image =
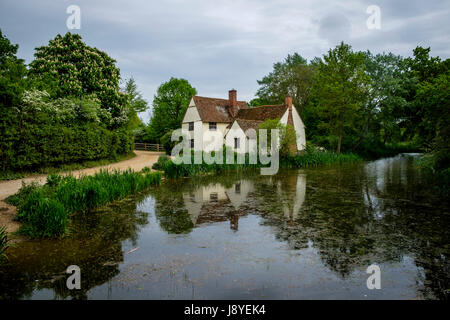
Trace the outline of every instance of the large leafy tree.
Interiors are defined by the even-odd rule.
[[[5,170],[6,166],[11,158],[13,150],[13,146],[17,136],[17,123],[18,119],[16,111],[16,107],[20,104],[22,95],[25,88],[25,81],[26,69],[24,61],[16,56],[18,45],[13,45],[3,34],[0,29],[0,161],[1,169]]]
[[[310,90],[313,82],[314,70],[315,72],[313,65],[307,63],[307,60],[297,53],[290,55],[290,53],[283,62],[278,62],[273,65],[273,71],[262,79],[257,81],[260,86],[256,94],[259,99],[257,100],[252,100],[254,105],[265,104],[277,104],[284,101],[285,96],[289,95],[293,97],[293,102],[299,112],[302,113],[309,101]]]
[[[365,137],[370,134],[372,138],[371,143],[382,143],[399,141],[401,138],[401,130],[405,120],[404,114],[407,103],[406,98],[407,93],[406,87],[415,80],[409,77],[405,60],[400,56],[393,55],[392,53],[386,53],[373,55],[369,50],[366,54],[365,65],[366,71],[371,80],[367,103],[362,110],[364,118],[360,138],[353,148],[355,150]]]
[[[116,61],[99,49],[87,46],[82,40],[80,35],[67,32],[64,36],[58,35],[45,46],[36,48],[35,60],[30,63],[29,76],[36,82],[38,89],[44,89],[49,92],[52,98],[73,97],[79,97],[95,94],[101,102],[101,106],[111,114],[111,120],[110,127],[118,127],[127,122],[126,96],[119,88],[120,71],[115,65]]]
[[[357,136],[355,130],[361,127],[363,120],[361,111],[366,104],[370,83],[370,79],[366,72],[364,63],[365,59],[364,53],[360,52],[353,52],[350,46],[342,43],[328,52],[318,64],[317,72],[313,88],[313,92],[317,104],[318,112],[321,118],[319,125],[327,133],[329,142],[337,145],[336,152],[340,154],[343,141],[344,134],[349,132],[350,140],[355,140],[354,137]]]
[[[172,77],[169,81],[162,83],[158,89],[153,101],[153,114],[148,127],[148,134],[150,139],[158,142],[164,134],[170,131],[181,127],[181,123],[191,98],[197,93],[196,89],[191,86],[187,80],[174,78]]]
[[[432,100],[439,101],[433,97],[442,96],[434,88],[442,86],[450,67],[450,59],[443,61],[438,57],[430,57],[430,48],[416,47],[413,52],[413,57],[406,59],[409,69],[408,77],[415,79],[414,85],[407,87],[408,93],[407,97],[409,104],[406,113],[409,123],[408,130],[410,135],[417,134],[423,146],[431,151],[434,138],[436,134],[436,125],[439,118],[439,110],[444,111],[447,106],[447,109],[450,103],[438,105],[434,103],[429,104]],[[433,93],[433,96],[426,97],[425,92]]]
[[[25,86],[26,67],[23,59],[17,58],[16,54],[18,49],[18,45],[13,45],[3,34],[0,29],[0,105],[2,108],[6,107],[10,107],[20,102],[20,98]]]

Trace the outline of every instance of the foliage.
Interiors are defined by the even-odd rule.
[[[0,33],[0,100],[0,169],[1,173],[35,170],[45,166],[53,166],[71,162],[90,161],[106,158],[115,158],[119,155],[129,153],[133,148],[133,138],[131,133],[120,124],[126,124],[128,108],[126,94],[118,92],[119,70],[115,67],[113,59],[97,49],[86,46],[79,35],[66,34],[63,38],[58,35],[48,46],[37,48],[36,58],[30,65],[29,76],[25,78],[27,71],[22,59],[16,59],[17,45],[13,45]]]
[[[296,53],[292,55],[288,55],[284,62],[278,62],[273,65],[273,71],[262,79],[257,81],[260,86],[256,94],[258,98],[251,101],[253,106],[265,104],[277,104],[284,101],[285,97],[289,95],[293,97],[293,103],[301,115],[309,102],[309,97],[315,71],[314,66],[306,62],[308,61]]]
[[[271,144],[272,139],[271,134],[271,130],[276,129],[278,130],[279,138],[279,142],[278,144],[280,156],[283,158],[293,155],[297,152],[296,145],[296,136],[295,129],[290,125],[283,125],[278,119],[270,119],[265,121],[258,125],[258,147],[259,145],[259,130],[263,129],[267,130],[267,147],[269,151],[271,147],[270,142]]]
[[[168,156],[162,155],[163,156],[159,156],[157,162],[153,164],[152,169],[157,170],[164,170],[165,166],[170,159]]]
[[[349,45],[342,43],[334,49],[329,50],[327,55],[319,62],[313,87],[313,91],[317,104],[318,112],[321,117],[321,121],[318,126],[324,130],[330,145],[336,145],[336,152],[340,154],[342,145],[346,132],[352,132],[353,134],[355,129],[360,128],[363,121],[362,115],[362,111],[365,105],[369,90],[370,79],[365,71],[364,61],[366,56],[361,52],[353,52]]]
[[[94,95],[99,99],[101,107],[110,114],[110,121],[104,123],[109,127],[116,128],[126,123],[128,111],[126,107],[127,95],[121,92],[119,87],[120,71],[115,65],[116,61],[99,49],[87,46],[82,40],[80,35],[68,32],[64,36],[58,35],[45,46],[36,48],[35,59],[29,64],[29,78],[34,80],[37,88],[47,90],[52,98],[60,98],[73,97],[80,98],[87,95]]]
[[[26,69],[24,60],[16,58],[18,45],[13,45],[3,34],[0,29],[0,169],[5,170],[5,166],[13,151],[14,138],[17,134],[18,127],[15,124],[17,120],[17,115],[15,111],[15,106],[19,103],[22,94],[25,89],[25,81]]]
[[[62,204],[55,199],[46,197],[38,188],[38,190],[30,194],[20,208],[20,212],[19,219],[23,224],[20,229],[20,233],[28,235],[33,238],[58,236],[62,235],[66,232],[67,222],[67,214]]]
[[[6,251],[10,245],[9,243],[10,241],[7,234],[6,227],[2,227],[4,226],[0,227],[0,264],[6,257]]]
[[[24,92],[21,104],[14,108],[14,120],[12,124],[17,130],[13,135],[11,131],[2,137],[10,142],[6,151],[8,157],[1,157],[3,171],[14,170],[35,169],[39,167],[106,158],[114,158],[118,155],[130,153],[134,146],[132,134],[122,128],[114,131],[109,130],[103,125],[101,120],[107,115],[95,98],[87,97],[72,100],[65,98],[53,99],[44,91],[33,90]]]
[[[121,172],[117,171],[109,172],[105,170],[99,172],[92,176],[83,176],[77,179],[72,176],[60,176],[52,175],[43,186],[31,185],[24,185],[15,196],[6,199],[10,203],[18,206],[17,219],[23,223],[20,231],[32,237],[47,237],[60,236],[65,233],[68,222],[69,214],[80,211],[87,211],[104,205],[110,202],[121,199],[130,194],[136,193],[160,183],[161,173],[157,172],[151,173],[147,171],[140,173],[129,170]]]
[[[173,178],[186,177],[214,173],[218,173],[228,171],[238,171],[246,169],[253,169],[260,168],[262,164],[249,164],[249,157],[246,153],[244,164],[239,164],[235,163],[229,164],[225,163],[221,164],[209,164],[203,161],[201,164],[176,164],[171,160],[165,163],[163,170],[166,178]],[[361,157],[355,154],[349,153],[345,153],[337,154],[333,152],[321,151],[317,150],[311,146],[307,147],[306,152],[294,155],[288,155],[281,159],[280,167],[303,167],[333,164],[338,164],[348,162],[356,162],[363,161]],[[224,158],[225,160],[227,150],[223,148]],[[202,153],[202,158],[203,160],[204,153]]]
[[[174,78],[172,77],[170,80],[160,85],[154,98],[153,103],[153,114],[148,127],[148,134],[151,140],[158,142],[162,136],[170,131],[177,129],[181,127],[181,123],[191,98],[198,93],[196,89],[191,86],[187,80]]]
[[[183,139],[183,137],[179,137],[178,141],[172,141],[172,135],[173,131],[170,131],[166,133],[160,138],[160,141],[166,153],[166,154],[170,155],[172,150],[176,144],[180,143]]]
[[[128,113],[128,130],[135,130],[144,125],[138,116],[138,113],[145,112],[148,108],[148,102],[143,98],[141,93],[137,90],[137,86],[134,79],[130,78],[125,84],[123,91],[127,95]]]

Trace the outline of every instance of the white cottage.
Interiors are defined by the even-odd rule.
[[[245,101],[237,101],[237,94],[236,90],[230,90],[228,99],[221,99],[202,97],[196,96],[192,97],[182,122],[182,130],[190,136],[190,147],[197,151],[208,151],[219,150],[224,144],[239,153],[244,153],[248,152],[248,129],[258,130],[258,125],[266,120],[279,118],[281,123],[285,125],[289,124],[294,127],[297,136],[295,148],[299,151],[304,149],[306,144],[305,135],[305,128],[302,120],[295,107],[293,106],[291,97],[286,97],[284,104],[276,105],[267,105],[249,108]]]

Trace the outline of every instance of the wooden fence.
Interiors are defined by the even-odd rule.
[[[143,143],[135,142],[135,150],[154,151],[160,152],[164,152],[165,151],[162,145],[161,144]]]

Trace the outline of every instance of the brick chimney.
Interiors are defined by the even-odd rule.
[[[290,112],[292,109],[292,97],[290,96],[286,96],[285,99],[285,105],[288,106]]]
[[[237,91],[234,89],[230,90],[229,91],[229,111],[232,117],[234,117],[236,116],[238,111],[237,96]]]

